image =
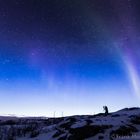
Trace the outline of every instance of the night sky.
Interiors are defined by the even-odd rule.
[[[102,106],[107,105],[110,111],[115,111],[125,107],[140,106],[140,96],[140,0],[0,0],[0,101],[0,114],[31,115],[40,116],[38,115],[53,116],[54,112],[56,116],[61,116],[62,111],[64,115],[87,114],[93,114],[103,111]]]

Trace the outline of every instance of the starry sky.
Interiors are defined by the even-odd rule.
[[[107,105],[110,111],[114,111],[126,107],[139,106],[140,96],[140,0],[134,0],[63,0],[0,0],[0,100],[0,114],[10,114],[32,116],[53,116],[55,111],[55,116],[61,116],[63,111],[63,115],[88,114],[93,114],[103,111],[102,106]]]

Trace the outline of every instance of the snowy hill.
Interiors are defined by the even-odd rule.
[[[74,116],[59,118],[30,118],[4,117],[0,116],[0,140],[122,140],[120,139],[126,140],[130,139],[128,140],[140,139],[140,108],[127,108],[110,114],[106,116],[102,113],[96,115]]]

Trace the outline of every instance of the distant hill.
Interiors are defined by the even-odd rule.
[[[127,140],[133,140],[140,139],[140,108],[126,108],[110,114],[106,116],[102,113],[95,115],[69,116],[71,117],[53,118],[35,117],[29,118],[31,117],[23,117],[21,118],[9,116],[0,116],[0,140],[122,140],[120,139]]]

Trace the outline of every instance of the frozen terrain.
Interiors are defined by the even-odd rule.
[[[0,119],[0,140],[122,140],[120,139],[127,140],[137,140],[135,139],[139,140],[140,138],[140,108],[126,108],[119,111],[110,114],[106,116],[102,113],[96,115],[74,116],[58,118],[31,118],[5,117],[1,116]]]

